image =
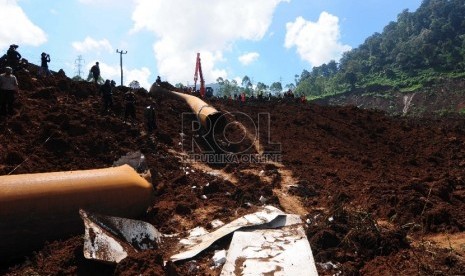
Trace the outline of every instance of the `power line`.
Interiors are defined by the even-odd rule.
[[[77,70],[75,71],[80,78],[81,76],[81,71],[82,65],[84,62],[84,60],[80,54],[77,59],[75,61],[75,65],[77,68]]]
[[[123,86],[123,73],[122,60],[122,56],[123,54],[127,54],[127,51],[122,51],[124,50],[119,51],[117,48],[116,53],[119,53],[120,55],[120,61],[121,77],[121,86]]]

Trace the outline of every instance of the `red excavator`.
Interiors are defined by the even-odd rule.
[[[196,86],[199,74],[200,76],[200,90],[199,88],[200,95],[203,99],[205,96],[205,82],[204,80],[201,66],[200,53],[197,53],[196,65],[194,77],[194,91],[196,91]]]

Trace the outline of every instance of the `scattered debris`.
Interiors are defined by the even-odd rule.
[[[221,274],[222,276],[233,275],[318,275],[310,246],[306,236],[305,231],[301,225],[292,225],[278,229],[269,229],[249,231],[238,231],[234,233],[223,268]]]
[[[130,152],[123,156],[113,163],[113,166],[120,166],[126,164],[130,166],[139,173],[143,173],[147,171],[148,169],[145,156],[139,151],[134,151],[136,152]]]
[[[246,215],[235,220],[225,225],[210,233],[207,233],[201,236],[191,236],[187,239],[192,245],[188,246],[181,251],[170,258],[171,261],[178,261],[192,258],[212,245],[215,241],[240,229],[245,228],[249,229],[254,228],[278,228],[290,225],[301,224],[300,216],[287,214],[272,206],[265,206],[255,213]],[[186,245],[186,240],[181,243]]]
[[[224,224],[221,220],[217,219],[213,220],[210,224],[211,225],[213,229],[215,229],[224,225]]]
[[[338,267],[339,266],[335,264],[329,261],[329,262],[322,263],[318,263],[316,264],[325,270],[337,269]]]
[[[84,222],[85,227],[84,244],[84,256],[88,259],[93,259],[105,262],[114,263],[118,263],[122,260],[127,257],[129,252],[137,252],[143,250],[157,248],[157,245],[161,243],[161,233],[156,230],[151,224],[141,221],[117,217],[105,216],[93,213],[87,212],[81,209],[79,212]]]
[[[212,259],[213,263],[213,268],[217,268],[222,265],[225,264],[226,260],[226,250],[216,250]]]
[[[200,268],[196,261],[194,259],[192,262],[191,260],[188,264],[187,272],[191,275],[197,274],[196,273],[199,269]]]
[[[195,239],[197,237],[199,237],[208,234],[208,231],[204,228],[199,226],[194,228],[189,231],[189,236],[185,239],[180,240],[180,242],[179,243],[183,245],[192,245],[196,244]]]

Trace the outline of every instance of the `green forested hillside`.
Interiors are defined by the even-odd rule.
[[[333,61],[314,68],[310,71],[304,70],[300,76],[296,90],[297,93],[302,93],[314,99],[350,91],[354,92],[358,90],[366,92],[375,91],[413,91],[435,82],[439,78],[454,78],[464,76],[465,66],[465,0],[424,0],[421,6],[414,12],[404,11],[398,15],[396,22],[391,22],[384,28],[382,33],[376,33],[369,37],[359,47],[345,53],[339,62]]]

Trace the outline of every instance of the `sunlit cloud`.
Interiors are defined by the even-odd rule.
[[[135,9],[132,16],[134,24],[133,31],[147,30],[153,33],[157,38],[153,47],[159,72],[171,82],[185,82],[193,79],[195,64],[196,52],[201,53],[203,71],[206,79],[214,81],[219,77],[227,78],[227,70],[220,65],[224,60],[224,52],[231,50],[233,44],[239,40],[259,41],[265,36],[271,23],[274,12],[278,4],[290,0],[257,0],[253,1],[241,0],[227,0],[217,1],[201,0],[197,1],[165,0],[154,1],[150,0],[137,0]],[[173,13],[168,11],[176,11],[176,20],[173,20]]]
[[[107,39],[98,40],[98,41],[90,37],[85,37],[84,41],[78,42],[72,42],[72,46],[76,51],[80,53],[91,52],[98,52],[103,50],[109,52],[113,52],[113,48],[110,43]]]
[[[313,66],[318,66],[331,60],[338,60],[342,55],[342,53],[351,49],[350,45],[343,45],[340,41],[339,18],[326,12],[322,12],[317,22],[306,21],[303,17],[298,17],[294,22],[290,22],[286,24],[287,33],[285,39],[285,47],[288,48],[296,47],[296,51],[302,59],[308,62]]]
[[[5,48],[12,44],[39,46],[47,41],[47,35],[41,28],[36,25],[27,17],[22,8],[18,6],[17,1],[13,0],[0,0],[0,16],[2,24],[0,31],[0,48]]]
[[[257,60],[259,57],[260,56],[259,53],[255,52],[252,52],[242,55],[238,58],[241,63],[242,64],[246,66],[247,65],[249,65]]]

